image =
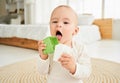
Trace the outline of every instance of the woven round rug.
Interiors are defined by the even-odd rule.
[[[32,60],[28,60],[20,62],[19,62],[9,65],[2,67],[0,67],[0,83],[46,83],[46,76],[44,76],[40,75],[38,71],[37,72],[37,68],[36,59],[30,59]],[[99,59],[94,59],[90,60],[92,61],[92,72],[89,78],[83,80],[84,82],[85,83],[120,83],[120,64],[118,63],[113,62]]]

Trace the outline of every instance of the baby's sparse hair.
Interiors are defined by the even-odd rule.
[[[52,11],[51,18],[55,10],[61,7],[70,8],[68,9],[72,10],[75,15],[76,21],[76,25],[78,25],[78,15],[77,14],[70,6],[66,5],[60,5],[58,6]]]

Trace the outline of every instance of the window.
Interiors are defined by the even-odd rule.
[[[61,4],[66,4],[66,0],[36,0],[35,5],[36,3],[35,8],[36,12],[35,13],[35,23],[38,24],[48,24],[49,22],[51,13],[53,9],[57,6]]]
[[[116,19],[120,18],[120,9],[119,0],[34,0],[36,1],[35,10],[36,11],[35,14],[35,23],[46,24],[50,23],[49,22],[50,15],[53,9],[57,6],[62,4],[66,4],[70,6],[79,14],[85,14],[83,13],[91,14],[96,18],[112,18]],[[103,3],[104,1],[104,5]]]
[[[120,19],[120,8],[119,10],[120,6],[119,0],[105,0],[105,15],[104,13],[105,18],[109,18]]]
[[[91,14],[96,18],[101,18],[101,0],[69,0],[69,4],[67,5],[69,5],[79,14],[85,14],[83,13]],[[97,10],[97,11],[96,12],[96,10]]]
[[[120,8],[119,10],[120,6],[119,0],[69,0],[69,5],[75,9],[76,12],[77,10],[77,13],[85,13],[92,14],[96,17],[94,18],[103,18],[101,17],[108,18],[113,18],[117,19],[120,18]]]

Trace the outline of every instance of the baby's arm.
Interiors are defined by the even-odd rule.
[[[79,52],[79,56],[77,57],[76,66],[76,71],[74,75],[72,75],[76,78],[85,78],[90,76],[91,72],[91,60],[89,56],[88,57],[87,52],[84,46],[79,46],[82,47],[78,50]]]
[[[71,47],[68,46],[63,44],[59,44],[57,45],[56,45],[55,49],[54,56],[53,60],[55,61],[59,61],[63,67],[67,69],[71,74],[74,74],[76,70],[76,66],[75,57],[74,58],[72,54],[73,54],[72,48],[71,50]]]
[[[60,62],[62,66],[68,70],[69,70],[71,76],[77,78],[77,79],[84,78],[88,77],[90,75],[91,71],[91,64],[90,57],[88,57],[84,48],[83,46],[82,49],[81,47],[79,51],[78,49],[79,54],[78,52],[78,58],[77,56],[75,61],[75,57],[70,56],[72,55],[66,54],[62,54],[62,55],[59,59]]]
[[[46,60],[48,57],[48,55],[43,54],[43,50],[47,47],[46,46],[43,42],[42,40],[38,42],[38,46],[39,56],[42,58],[40,59]]]
[[[46,56],[43,52],[43,50],[44,50],[46,46],[43,42],[44,41],[39,41],[38,44],[38,49],[40,58],[38,60],[38,69],[41,74],[47,74],[49,70],[49,59],[47,54]]]

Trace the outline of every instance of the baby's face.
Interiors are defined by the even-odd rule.
[[[65,7],[61,7],[56,9],[55,10],[52,14],[50,21],[50,31],[52,36],[56,36],[58,39],[60,43],[66,44],[71,43],[73,35],[76,33],[78,28],[77,27],[77,19],[75,13],[70,9]]]

